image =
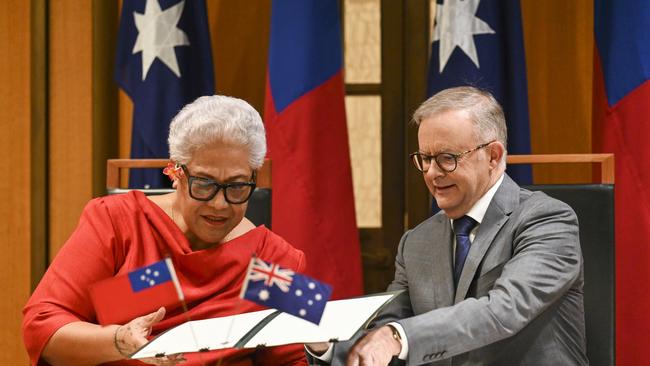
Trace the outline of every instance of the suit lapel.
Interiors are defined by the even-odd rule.
[[[451,226],[448,217],[442,213],[434,216],[432,232],[430,233],[440,233],[433,239],[433,245],[428,246],[431,250],[430,256],[433,260],[433,266],[425,268],[424,275],[431,279],[430,283],[433,285],[433,295],[435,308],[445,307],[453,304],[454,293],[452,264],[453,260],[451,240],[452,236]],[[431,238],[428,238],[428,242],[431,243]]]
[[[477,269],[482,261],[487,251],[492,244],[496,236],[507,220],[519,200],[519,187],[510,179],[508,175],[504,175],[504,179],[501,185],[498,189],[489,205],[481,224],[478,229],[464,265],[454,299],[454,304],[462,301],[466,296],[472,281],[476,274]]]

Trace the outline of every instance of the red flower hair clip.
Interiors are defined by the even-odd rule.
[[[167,166],[163,169],[163,174],[166,175],[173,181],[177,178],[179,178],[183,176],[183,171],[180,164],[169,162]]]

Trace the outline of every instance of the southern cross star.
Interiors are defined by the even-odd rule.
[[[474,35],[495,33],[493,29],[485,22],[475,16],[480,0],[446,0],[444,4],[438,4],[436,11],[436,24],[434,28],[434,34],[433,41],[439,41],[439,72],[441,73],[446,65],[455,47],[458,46],[472,61],[479,68],[479,61],[474,40]]]
[[[187,35],[182,30],[177,27],[178,22],[182,14],[185,0],[181,1],[177,4],[163,11],[161,9],[158,0],[147,0],[144,14],[133,12],[136,27],[139,31],[132,53],[142,52],[142,80],[144,81],[153,61],[157,58],[161,60],[179,79],[181,75],[177,61],[174,47],[179,46],[190,45]]]
[[[269,291],[265,290],[261,290],[258,295],[259,299],[263,301],[265,301],[269,299],[270,298],[270,294]]]

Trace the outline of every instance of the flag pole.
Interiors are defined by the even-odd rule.
[[[251,259],[247,267],[246,273],[240,294],[240,296],[235,308],[235,314],[239,314],[242,306],[243,301],[243,297],[245,293],[247,286],[248,281],[247,280],[251,270],[253,264],[256,257],[256,253],[254,251],[251,255]],[[222,343],[222,345],[228,343],[233,328],[235,317],[232,317],[226,335],[225,339]],[[223,358],[219,358],[218,362],[217,362],[216,366],[221,366],[221,361],[222,363]]]
[[[180,300],[184,315],[189,325],[190,332],[191,334],[196,348],[199,349],[198,339],[195,332],[191,318],[189,314],[189,310],[177,276],[171,258],[165,258],[165,262],[171,275],[173,283],[177,292],[178,296]],[[205,360],[202,354],[199,352],[200,363],[204,366],[206,366]]]

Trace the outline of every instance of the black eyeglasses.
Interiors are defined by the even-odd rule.
[[[419,152],[414,152],[409,155],[418,170],[425,173],[429,170],[432,160],[436,162],[437,166],[443,171],[447,173],[453,172],[458,167],[458,159],[470,153],[485,147],[497,140],[495,140],[479,145],[473,149],[472,149],[458,153],[451,153],[445,152],[434,155],[430,155]]]
[[[256,178],[256,173],[254,170],[250,182],[235,182],[222,184],[210,179],[190,175],[186,166],[182,164],[182,168],[188,178],[189,190],[190,197],[196,200],[203,201],[209,201],[213,199],[222,188],[226,202],[233,204],[242,204],[249,200],[256,186],[255,180]]]

